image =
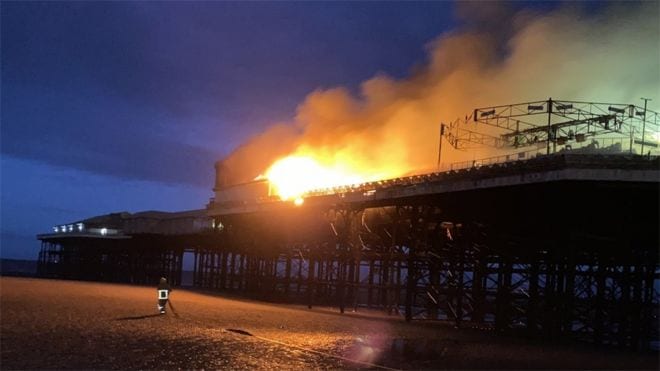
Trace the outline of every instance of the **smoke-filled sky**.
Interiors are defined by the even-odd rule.
[[[1,14],[1,234],[0,257],[35,259],[39,248],[35,233],[48,232],[53,225],[111,212],[155,209],[169,211],[202,208],[212,194],[214,161],[225,158],[234,181],[251,180],[279,156],[310,148],[334,158],[350,156],[377,168],[390,164],[405,168],[428,168],[435,163],[438,123],[470,112],[474,107],[554,98],[635,103],[643,96],[652,98],[650,109],[660,103],[660,21],[658,3],[546,3],[408,2],[366,3],[93,2],[1,2]]]

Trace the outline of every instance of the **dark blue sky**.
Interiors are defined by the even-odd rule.
[[[463,26],[456,20],[453,2],[401,3],[351,3],[91,2],[2,2],[1,161],[1,257],[36,258],[39,246],[34,234],[49,231],[52,225],[110,212],[155,209],[170,211],[202,208],[211,195],[214,163],[267,125],[293,117],[297,105],[313,90],[340,85],[355,89],[360,82],[382,72],[395,77],[405,76],[417,65],[425,63],[427,44],[441,34]]]

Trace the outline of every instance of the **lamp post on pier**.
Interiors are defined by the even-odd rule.
[[[642,98],[644,97],[640,98],[640,99],[644,100],[644,104],[643,121],[642,136],[641,151],[641,155],[644,155],[644,151],[645,133],[645,124],[646,120],[647,104],[648,101],[652,99],[648,98]]]

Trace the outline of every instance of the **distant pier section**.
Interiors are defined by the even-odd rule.
[[[127,212],[113,213],[54,226],[51,233],[37,235],[42,244],[38,259],[38,276],[49,277],[137,283],[151,283],[164,275],[171,277],[175,284],[179,283],[181,278],[183,246],[195,246],[188,241],[196,240],[197,236],[213,229],[213,221],[203,209],[180,212],[147,211],[132,214]]]

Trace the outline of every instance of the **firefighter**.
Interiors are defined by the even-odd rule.
[[[169,294],[171,290],[170,286],[167,282],[167,278],[161,276],[159,284],[157,288],[158,298],[158,309],[161,314],[165,314],[165,309],[169,298]]]

